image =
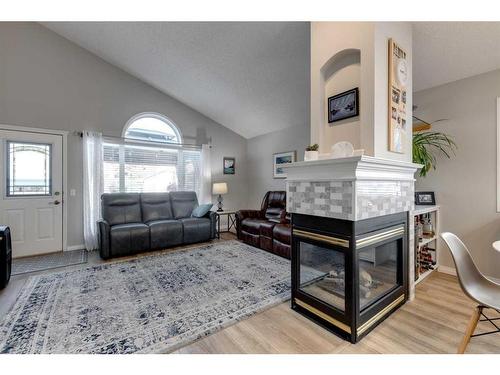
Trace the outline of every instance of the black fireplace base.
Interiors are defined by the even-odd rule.
[[[408,212],[395,214],[353,222],[352,221],[297,214],[292,214],[292,295],[291,306],[293,310],[298,312],[342,338],[353,343],[358,342],[386,318],[406,302],[408,294]]]
[[[347,331],[352,328],[348,326],[346,330],[339,327],[338,321],[332,321],[328,315],[323,315],[320,311],[309,305],[297,299],[293,299],[291,303],[291,308],[312,321],[345,340],[349,341],[354,344],[358,342],[400,307],[405,304],[407,296],[403,295],[387,306],[387,310],[383,311],[372,324],[359,334],[355,331]]]

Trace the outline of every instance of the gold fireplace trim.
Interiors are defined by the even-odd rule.
[[[351,328],[347,325],[335,319],[319,310],[308,304],[296,298],[294,298],[295,303],[305,309],[325,320],[346,332],[350,334],[351,334]]]
[[[344,239],[339,238],[330,236],[322,235],[311,232],[295,229],[293,229],[293,234],[298,236],[304,238],[320,241],[339,246],[346,248],[349,248],[349,241]]]
[[[404,234],[405,230],[405,226],[401,226],[373,235],[356,240],[356,247],[361,248],[384,240]]]
[[[379,312],[359,327],[358,327],[357,331],[357,335],[360,335],[381,319],[391,310],[404,300],[405,297],[403,294]]]

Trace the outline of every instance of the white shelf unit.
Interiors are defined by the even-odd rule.
[[[429,249],[431,249],[431,255],[435,264],[432,269],[421,272],[417,270],[417,266],[415,266],[415,271],[418,276],[415,281],[415,285],[422,281],[432,273],[438,269],[439,265],[439,260],[438,258],[440,242],[440,220],[439,215],[440,207],[436,205],[429,206],[415,205],[415,209],[412,213],[413,219],[413,225],[415,225],[415,217],[422,217],[427,214],[430,216],[430,220],[433,226],[433,234],[430,236],[425,236],[419,239],[415,234],[416,251],[415,264],[417,264],[417,258],[421,250],[425,245]]]

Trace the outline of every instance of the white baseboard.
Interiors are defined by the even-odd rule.
[[[438,268],[438,272],[439,272],[450,275],[456,276],[456,269],[453,267],[443,266],[441,264]]]
[[[76,250],[85,249],[85,245],[83,244],[78,245],[68,246],[66,250],[68,251],[72,251]]]
[[[456,269],[452,267],[443,266],[439,266],[438,268],[438,272],[442,272],[442,273],[450,275],[457,276]],[[500,279],[498,278],[493,277],[489,276],[486,276],[486,277],[494,282],[499,283],[500,285]]]

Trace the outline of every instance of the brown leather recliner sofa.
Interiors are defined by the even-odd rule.
[[[264,197],[260,210],[241,210],[236,213],[236,223],[237,237],[244,242],[283,257],[291,258],[291,229],[290,218],[286,211],[286,191],[268,191]]]

